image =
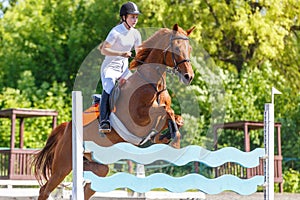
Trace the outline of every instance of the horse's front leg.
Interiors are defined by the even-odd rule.
[[[179,131],[179,127],[177,125],[176,121],[175,121],[172,119],[168,119],[168,127],[171,140],[172,138],[170,145],[171,146],[178,149],[180,148],[180,143],[181,135]]]
[[[165,133],[164,134],[160,132],[161,133],[156,134],[152,139],[152,142],[158,144],[169,144],[175,148],[180,148],[180,141],[181,135],[179,131],[179,128],[183,126],[183,120],[181,116],[179,115],[175,115],[175,124],[174,122],[171,118],[167,120],[167,122],[163,130],[167,129],[169,130]]]
[[[157,134],[152,138],[151,138],[153,143],[168,144],[171,142],[172,136],[171,137],[172,133],[171,134],[170,129],[168,127],[168,123],[166,123],[165,128],[164,126],[163,130],[167,129],[169,130],[165,133],[164,134],[161,132]],[[183,122],[183,118],[179,115],[175,115],[175,122],[179,130],[183,125],[185,123]],[[175,135],[173,134],[175,136],[176,136],[176,132]]]
[[[175,120],[171,117],[167,120],[166,127],[167,129],[168,127],[168,132],[164,134],[160,133],[155,136],[153,140],[155,144],[156,143],[160,143],[169,144],[173,147],[179,149],[180,147],[181,133],[179,132],[179,128],[183,125],[183,121],[181,116],[179,115],[174,115]]]
[[[161,133],[156,136],[156,141],[159,141],[159,143],[169,143],[171,139],[171,141],[170,145],[175,148],[180,148],[180,143],[181,135],[179,131],[179,129],[183,124],[183,120],[181,116],[179,115],[175,115],[175,113],[173,109],[171,107],[171,97],[168,92],[166,89],[163,93],[162,91],[160,98],[161,97],[160,103],[165,105],[165,109],[167,117],[165,128],[168,128],[168,132],[167,133],[162,135]]]

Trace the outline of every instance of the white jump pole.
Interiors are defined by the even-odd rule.
[[[269,104],[265,104],[264,119],[264,140],[265,150],[266,154],[264,175],[265,179],[264,200],[274,200],[274,104],[272,103],[267,103]]]
[[[82,113],[83,109],[82,100],[82,93],[79,91],[72,91],[72,158],[73,180],[72,195],[71,199],[74,200],[83,200],[84,198],[83,185],[83,124]]]
[[[275,122],[274,115],[274,95],[277,94],[281,94],[281,92],[276,89],[277,88],[272,87],[271,96],[271,103],[269,103],[265,104],[264,117],[264,142],[266,155],[265,166],[265,172],[264,177],[265,175],[265,180],[264,199],[267,200],[274,200],[274,126]]]

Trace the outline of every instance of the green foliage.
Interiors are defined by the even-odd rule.
[[[284,155],[284,158],[291,159],[296,159],[285,163],[285,167],[294,169],[299,170],[300,168],[300,164],[299,160],[300,156],[300,125],[299,127],[300,121],[300,96],[299,96],[294,99],[287,98],[281,99],[280,98],[278,103],[279,105],[286,104],[287,109],[282,112],[281,118],[280,120],[282,124],[282,128],[283,132],[281,136],[282,142],[282,151]]]
[[[300,172],[292,169],[289,169],[287,172],[286,170],[283,176],[284,180],[284,191],[287,192],[296,193],[300,193]]]

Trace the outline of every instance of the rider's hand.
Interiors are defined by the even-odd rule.
[[[122,53],[122,56],[127,58],[131,57],[132,53],[132,52],[129,51],[127,52]]]

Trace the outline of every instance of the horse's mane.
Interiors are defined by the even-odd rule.
[[[162,28],[156,32],[150,37],[142,43],[142,44],[139,48],[139,50],[135,58],[130,64],[130,69],[135,69],[137,66],[142,65],[145,60],[148,56],[152,50],[157,49],[163,50],[169,43],[169,37],[167,40],[166,36],[169,36],[170,32],[171,34],[173,30],[166,28]],[[187,35],[186,30],[185,32],[182,28],[178,27],[178,32],[183,34],[186,35]]]

